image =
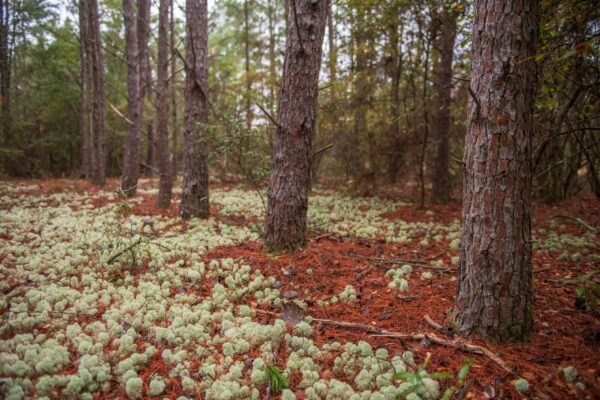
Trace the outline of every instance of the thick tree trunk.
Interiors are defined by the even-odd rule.
[[[123,168],[121,180],[121,190],[129,196],[134,196],[136,193],[139,174],[139,149],[141,130],[142,103],[140,96],[140,87],[141,83],[140,74],[140,60],[137,21],[134,4],[134,0],[123,0],[123,15],[125,27],[125,33],[127,64],[128,118],[130,122],[128,125],[128,133],[124,148],[123,159]]]
[[[100,28],[100,24],[98,4],[98,0],[90,0],[89,5],[90,8],[89,13],[90,18],[89,22],[90,36],[91,37],[92,77],[93,86],[92,93],[92,133],[91,137],[92,153],[92,163],[91,178],[94,183],[100,185],[104,185],[106,177],[107,142],[105,128],[105,106],[104,83],[104,59],[101,45],[102,41]]]
[[[209,107],[207,95],[208,85],[208,21],[207,0],[186,0],[186,47],[185,66],[186,70],[185,105],[184,162],[182,196],[180,210],[181,218],[197,217],[202,218],[208,218],[210,214],[207,157],[205,138],[205,126],[208,122],[208,115]]]
[[[451,198],[451,185],[449,169],[449,135],[451,120],[450,108],[451,102],[451,92],[453,84],[452,69],[454,46],[456,34],[458,12],[452,9],[445,3],[440,16],[441,22],[439,44],[440,61],[438,67],[438,75],[435,84],[436,100],[434,120],[434,134],[435,156],[433,160],[432,183],[432,201],[441,204],[447,203]]]
[[[88,16],[88,1],[84,0],[79,0],[79,35],[80,75],[80,119],[81,141],[81,152],[80,177],[90,178],[91,174],[91,150],[90,146],[91,132],[91,117],[90,112],[91,88],[93,85],[91,79],[91,70],[90,66],[91,56],[89,53],[89,45],[90,41],[89,37]]]
[[[265,250],[294,250],[306,246],[306,219],[312,155],[311,144],[317,106],[318,82],[321,60],[323,39],[327,14],[327,0],[292,0],[288,25],[285,61],[280,95],[274,158],[272,174],[268,192],[268,205],[265,226]]]
[[[464,336],[474,335],[492,338],[499,341],[523,341],[529,337],[532,327],[532,307],[533,303],[531,245],[531,141],[536,69],[534,59],[536,47],[539,11],[537,1],[521,0],[477,0],[474,7],[473,54],[470,82],[473,94],[468,111],[468,130],[466,139],[464,160],[463,217],[458,285],[453,318],[457,331]]]
[[[158,44],[157,67],[157,138],[159,173],[159,189],[157,206],[160,208],[169,208],[171,200],[172,190],[172,184],[169,142],[168,125],[168,74],[169,62],[168,58],[169,54],[168,42],[169,38],[169,4],[170,0],[160,0],[159,11],[159,31]]]

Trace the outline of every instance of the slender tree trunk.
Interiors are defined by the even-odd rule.
[[[170,0],[160,0],[159,7],[159,31],[158,44],[157,67],[157,133],[159,176],[159,189],[157,206],[160,208],[169,208],[170,206],[172,191],[172,182],[170,157],[168,128],[168,75],[169,59],[168,61],[169,49],[168,45],[169,37],[169,4]]]
[[[472,69],[470,77],[472,96],[468,110],[468,129],[465,143],[462,234],[458,283],[453,319],[457,331],[464,336],[474,335],[492,338],[500,342],[528,340],[532,327],[532,309],[533,305],[531,243],[531,142],[536,70],[534,59],[536,50],[539,13],[537,1],[523,0],[476,0],[473,33]]]
[[[429,124],[429,110],[430,104],[428,91],[429,83],[429,67],[431,52],[431,46],[435,38],[437,31],[437,23],[432,20],[427,31],[424,41],[425,54],[422,92],[423,104],[423,137],[419,159],[418,182],[419,180],[419,208],[423,208],[425,203],[425,175],[426,153],[428,142],[430,129]]]
[[[286,46],[286,52],[278,111],[273,168],[268,193],[268,205],[265,226],[265,250],[294,250],[306,246],[306,219],[312,155],[311,145],[317,105],[319,71],[321,63],[322,45],[327,14],[327,0],[292,0],[289,19]]]
[[[353,177],[363,180],[361,176],[371,169],[366,167],[364,157],[360,157],[360,143],[362,136],[368,139],[368,129],[366,116],[368,104],[368,94],[369,86],[366,75],[367,61],[367,56],[365,30],[365,19],[364,15],[365,11],[361,6],[356,10],[356,15],[353,33],[355,44],[355,66],[354,83],[355,89],[353,102],[354,104],[354,134],[351,141],[355,154],[359,155],[351,165]],[[371,143],[367,143],[370,153]]]
[[[134,7],[134,0],[123,0],[123,15],[125,27],[125,35],[127,62],[128,119],[129,119],[127,139],[124,146],[123,169],[121,180],[121,190],[125,192],[128,196],[134,196],[137,191],[137,186],[139,174],[139,148],[141,132],[141,127],[142,105],[140,94],[141,79],[140,78],[140,62],[137,20]]]
[[[139,56],[139,71],[140,83],[139,87],[140,107],[140,136],[142,135],[141,131],[144,124],[145,108],[145,98],[151,96],[152,82],[152,77],[150,65],[150,55],[148,43],[149,41],[151,13],[151,0],[137,0],[137,36]],[[146,175],[152,175],[152,170],[147,167],[143,169]],[[147,135],[147,142],[149,149],[152,144]],[[148,166],[153,166],[153,164],[147,163]]]
[[[440,59],[438,67],[438,75],[435,83],[436,101],[434,120],[434,134],[435,156],[433,160],[432,183],[432,201],[441,204],[447,203],[451,198],[451,183],[449,169],[449,134],[451,122],[450,106],[451,102],[451,93],[453,85],[452,68],[455,38],[456,36],[458,11],[452,9],[445,2],[440,17],[441,22],[439,44]]]
[[[176,182],[179,162],[178,151],[178,147],[179,131],[177,115],[177,55],[175,51],[176,46],[175,35],[174,5],[172,2],[170,12],[170,51],[169,53],[171,57],[171,79],[172,83],[170,92],[171,96],[171,113],[173,134],[172,135],[173,144],[172,157],[172,176],[173,182]]]
[[[151,118],[147,123],[146,129],[147,141],[146,163],[147,165],[147,175],[150,176],[154,175],[156,171],[156,143],[156,139],[154,131],[154,122]]]
[[[249,0],[244,0],[244,43],[245,65],[246,95],[245,93],[246,107],[246,125],[247,129],[251,129],[253,117],[252,106],[252,80],[250,68],[250,38],[249,15],[250,12],[249,7]]]
[[[91,154],[90,150],[91,128],[90,124],[91,120],[90,113],[90,94],[92,85],[90,64],[91,56],[88,50],[89,36],[88,19],[88,1],[84,0],[79,0],[79,35],[80,75],[80,119],[81,141],[81,167],[80,176],[86,178],[91,177]]]
[[[391,108],[390,112],[392,120],[392,143],[391,154],[388,172],[388,183],[395,183],[401,168],[403,153],[403,145],[401,136],[400,121],[401,102],[400,99],[400,81],[402,70],[403,54],[401,49],[400,42],[402,35],[399,6],[394,6],[392,10],[390,29],[391,74]]]
[[[275,103],[276,71],[276,58],[275,49],[276,43],[275,32],[276,4],[273,5],[274,0],[268,0],[267,8],[268,16],[269,45],[269,75],[268,79],[269,81],[268,85],[269,95],[269,108],[272,113],[275,107]]]
[[[185,66],[186,70],[185,103],[185,117],[183,186],[180,213],[183,218],[197,217],[202,218],[208,218],[210,214],[209,205],[209,187],[205,133],[208,117],[209,105],[207,96],[208,86],[208,21],[207,0],[186,0],[186,47]]]
[[[11,19],[11,9],[10,0],[0,0],[0,106],[0,120],[2,139],[5,144],[10,144],[12,139],[10,117],[10,98],[11,54],[11,49],[9,45],[9,35]]]
[[[104,83],[104,59],[101,45],[102,41],[100,28],[100,24],[98,4],[98,0],[90,0],[89,4],[90,10],[89,14],[90,16],[89,25],[91,41],[92,71],[92,80],[93,84],[92,95],[92,134],[91,138],[92,150],[92,180],[95,184],[104,185],[106,178],[107,142],[105,128],[105,106]]]

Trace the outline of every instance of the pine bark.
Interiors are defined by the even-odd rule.
[[[123,0],[123,14],[125,29],[125,33],[127,68],[127,87],[128,109],[128,135],[124,146],[123,159],[123,168],[121,180],[121,190],[129,196],[134,196],[137,191],[137,186],[139,175],[139,149],[141,130],[142,105],[140,95],[140,86],[141,82],[140,75],[140,63],[137,19],[135,11],[134,0]]]
[[[140,142],[145,118],[145,98],[151,96],[152,84],[152,77],[150,65],[150,53],[148,45],[150,32],[151,4],[150,0],[137,0],[137,35],[139,55],[140,99]],[[148,123],[149,132],[147,132],[147,143],[148,149],[152,149],[153,145],[151,140],[152,134],[152,121]],[[146,167],[144,171],[146,175],[152,175],[152,168],[154,163],[146,161]]]
[[[244,0],[243,6],[244,14],[244,45],[245,67],[246,95],[245,93],[246,109],[246,128],[251,130],[252,126],[253,115],[252,108],[252,79],[250,69],[250,37],[249,14],[250,13],[249,6],[249,0]]]
[[[107,141],[105,127],[105,104],[104,81],[104,59],[103,55],[98,4],[98,0],[89,0],[89,25],[91,41],[90,46],[91,50],[92,80],[92,128],[91,143],[92,149],[91,166],[92,164],[91,173],[92,182],[99,185],[105,185],[106,177]]]
[[[79,35],[80,75],[80,119],[81,141],[81,154],[80,175],[85,178],[91,177],[91,150],[90,146],[91,138],[91,117],[90,113],[91,91],[92,86],[91,77],[91,65],[90,67],[91,56],[89,53],[89,45],[90,41],[89,37],[88,14],[88,1],[84,0],[80,0],[78,5],[79,7]]]
[[[464,161],[463,215],[458,284],[453,319],[457,331],[464,336],[475,335],[494,339],[502,342],[527,340],[531,332],[533,296],[532,290],[531,227],[531,150],[532,120],[536,74],[535,57],[539,13],[537,1],[523,0],[477,0],[474,5],[475,15],[473,31],[472,69],[470,79],[472,97],[469,103],[467,132]]]
[[[439,49],[440,57],[437,78],[435,84],[436,99],[434,121],[434,134],[435,156],[433,160],[432,183],[432,202],[445,205],[451,198],[451,182],[449,168],[449,137],[451,121],[450,107],[451,103],[451,93],[453,85],[452,68],[454,48],[457,26],[458,10],[451,10],[446,2],[440,15],[441,24],[440,28]]]
[[[175,30],[174,7],[172,2],[170,13],[170,51],[169,53],[171,57],[171,76],[170,80],[172,81],[170,93],[171,99],[172,136],[173,143],[172,156],[172,178],[173,182],[176,182],[177,178],[179,162],[178,148],[179,144],[179,132],[177,108],[177,93],[178,89],[177,84],[177,64],[176,43],[175,38],[176,34]]]
[[[318,82],[322,52],[322,45],[327,14],[327,0],[291,0],[284,67],[280,96],[272,175],[268,192],[268,203],[265,227],[265,249],[270,251],[299,249],[306,245],[306,219],[312,155],[311,144],[315,121],[318,91]]]
[[[404,150],[401,135],[400,114],[401,110],[400,85],[403,61],[403,55],[400,41],[402,37],[400,10],[400,6],[396,5],[392,9],[390,17],[389,38],[390,36],[391,78],[391,102],[390,107],[392,139],[391,142],[391,152],[388,170],[388,183],[395,184],[401,168]]]
[[[159,174],[159,189],[157,206],[160,208],[169,208],[171,200],[172,190],[171,164],[170,159],[168,123],[168,86],[169,50],[168,46],[169,36],[169,0],[160,0],[159,7],[159,31],[158,44],[157,67],[157,135]]]
[[[181,217],[186,219],[191,217],[208,218],[210,214],[209,207],[209,195],[207,157],[205,130],[208,119],[209,106],[208,98],[208,21],[207,0],[186,0],[186,48],[185,65],[186,71],[185,104],[184,162],[182,196],[180,210]]]
[[[10,100],[11,64],[12,58],[11,49],[9,45],[10,25],[14,19],[11,15],[11,5],[9,0],[0,0],[0,123],[2,131],[2,139],[5,144],[10,144],[12,137],[10,123]]]

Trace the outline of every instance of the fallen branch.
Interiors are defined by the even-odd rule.
[[[445,331],[445,327],[434,321],[430,316],[426,314],[424,317],[425,321],[432,327],[437,330],[441,332],[443,332]]]
[[[598,232],[598,229],[584,222],[582,219],[566,215],[559,214],[554,216],[553,215],[552,219],[562,219],[574,222],[580,225],[588,230],[592,232]]]
[[[314,321],[327,325],[345,328],[356,329],[363,330],[367,332],[376,334],[377,336],[398,338],[399,339],[420,341],[426,339],[433,343],[457,349],[465,352],[483,355],[490,359],[503,369],[511,374],[515,374],[513,370],[498,356],[490,350],[481,346],[476,345],[460,341],[444,339],[432,333],[423,333],[409,334],[394,332],[364,324],[338,321],[323,319],[313,318]]]
[[[386,259],[357,255],[359,254],[350,253],[349,255],[353,257],[365,259],[370,262],[376,264],[380,265],[385,264],[408,264],[416,268],[428,269],[433,270],[439,271],[447,273],[454,273],[457,269],[430,265],[426,261],[418,259],[403,259],[399,258],[395,259]]]

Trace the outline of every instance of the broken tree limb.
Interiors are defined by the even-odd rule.
[[[313,153],[312,157],[315,158],[320,155],[320,154],[333,147],[334,145],[335,144],[331,143],[319,149]]]
[[[598,232],[598,229],[588,224],[582,220],[582,219],[566,215],[558,214],[554,216],[553,215],[552,219],[562,219],[570,221],[580,225],[581,226],[588,230],[592,232]]]
[[[360,323],[333,320],[329,319],[314,318],[311,320],[322,324],[341,328],[361,330],[382,337],[390,337],[405,340],[409,340],[420,341],[424,339],[428,339],[432,343],[449,347],[465,352],[470,353],[484,355],[503,369],[513,375],[517,376],[510,366],[492,351],[484,347],[459,340],[450,340],[442,338],[433,333],[414,333],[410,334],[395,332],[369,325]],[[277,315],[276,313],[255,309],[259,313],[273,315]]]
[[[363,256],[353,253],[348,254],[353,257],[365,259],[370,262],[376,264],[380,265],[385,264],[408,264],[416,268],[428,269],[433,270],[439,271],[447,273],[452,273],[457,270],[453,268],[441,267],[428,264],[426,261],[418,259],[401,259],[403,258],[387,259]]]

